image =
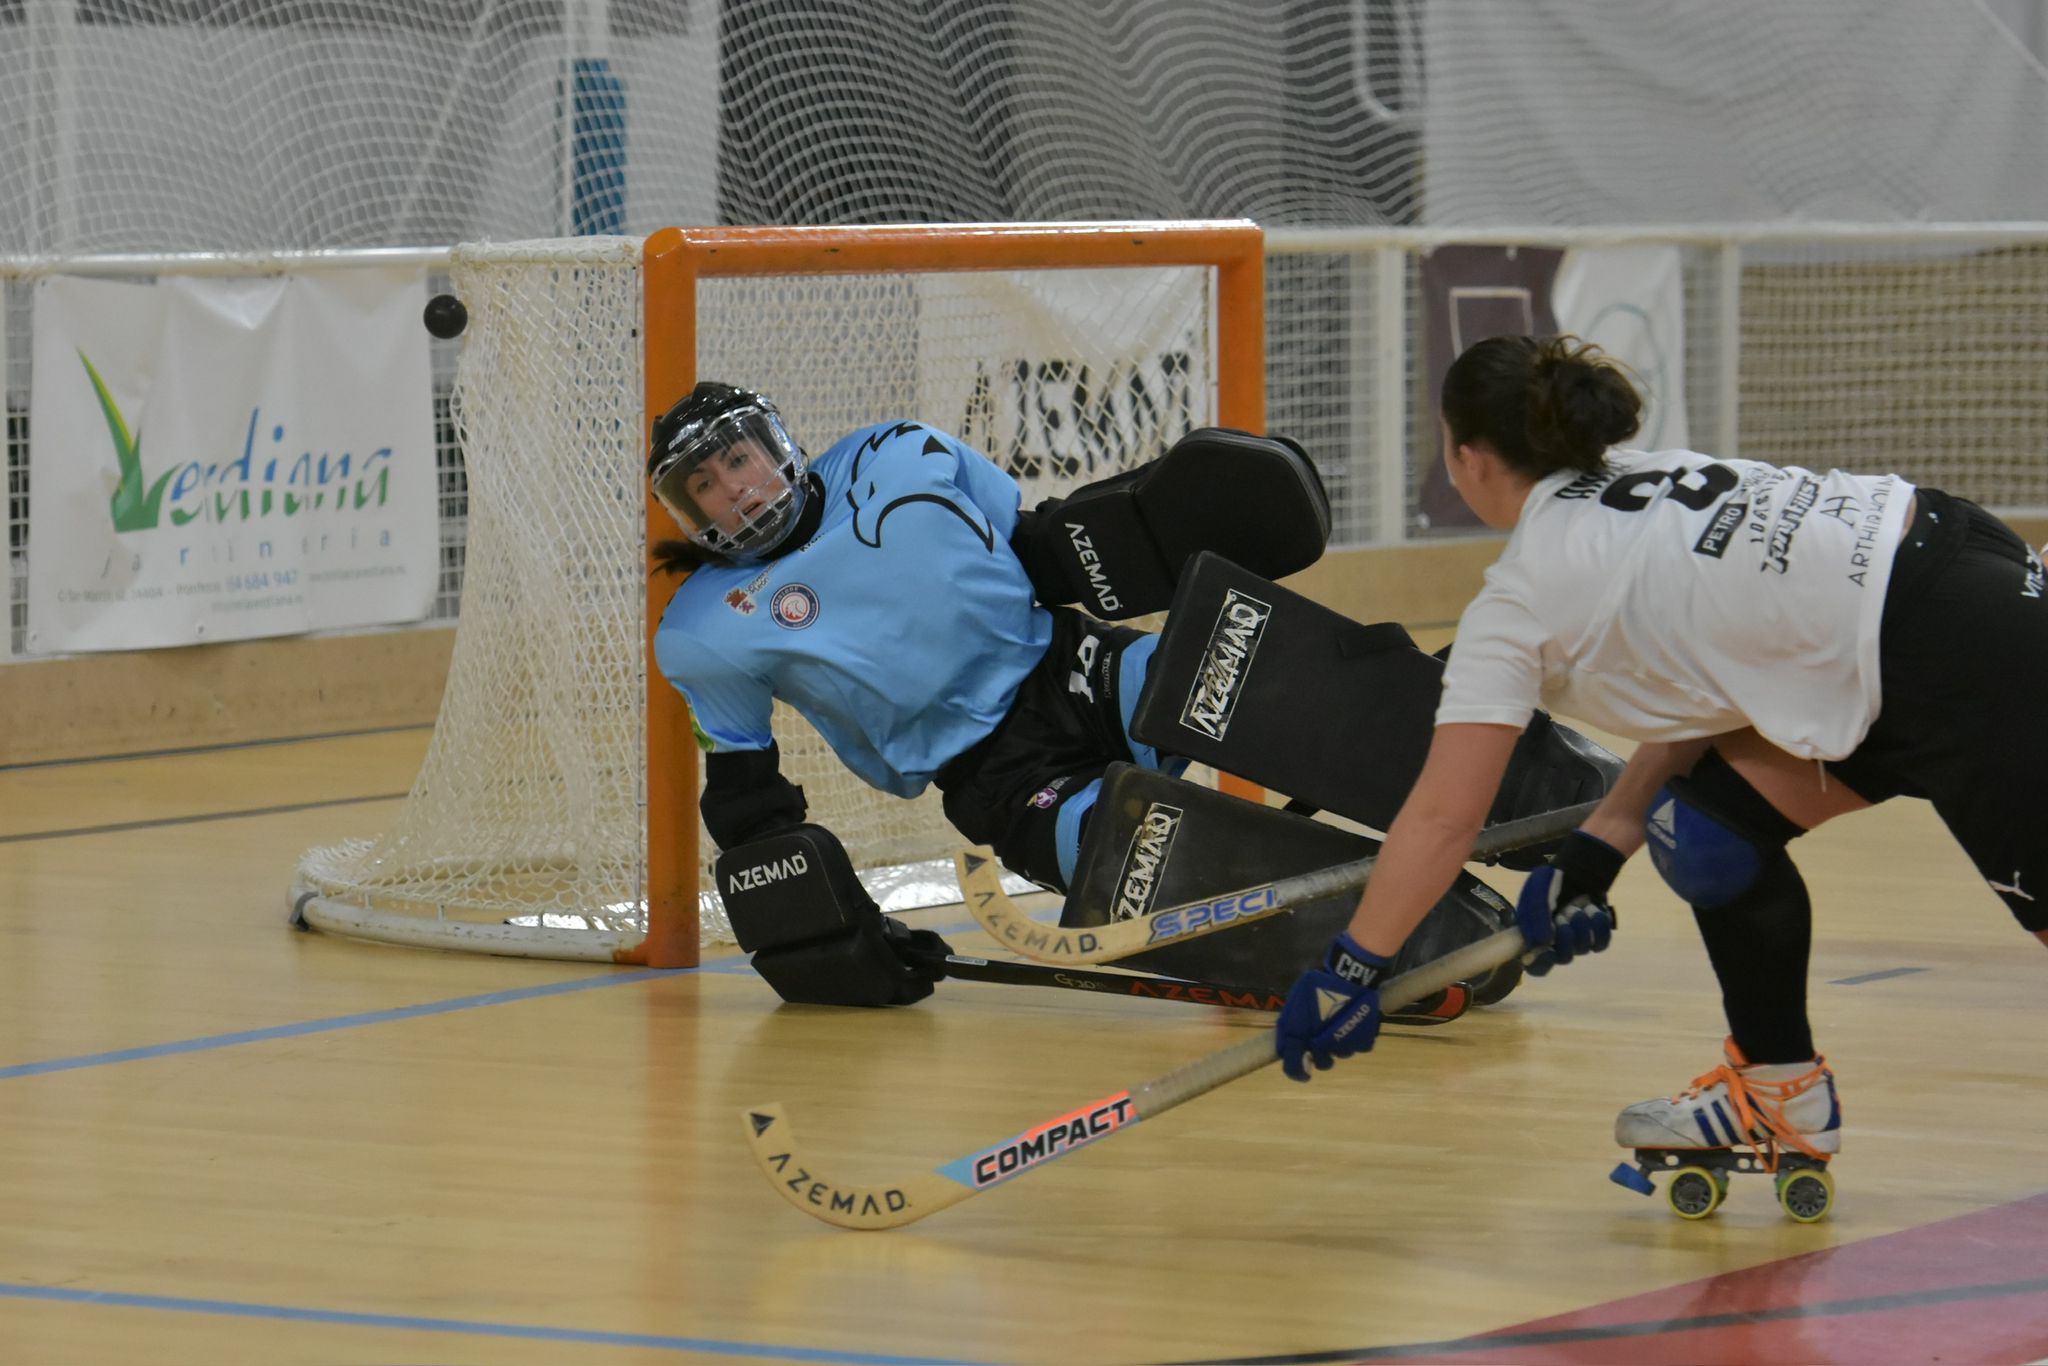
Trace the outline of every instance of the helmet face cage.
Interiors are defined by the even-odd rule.
[[[669,438],[667,448],[658,456],[649,480],[653,491],[691,541],[719,558],[736,561],[757,560],[776,550],[803,510],[805,457],[787,433],[772,404],[751,394],[745,402],[728,407],[705,420],[684,425]]]

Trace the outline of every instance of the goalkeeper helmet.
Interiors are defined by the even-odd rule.
[[[759,561],[775,553],[797,524],[804,505],[806,456],[788,434],[773,403],[758,393],[724,384],[703,381],[659,419],[652,428],[648,472],[652,492],[670,512],[688,539],[718,559],[735,562]]]

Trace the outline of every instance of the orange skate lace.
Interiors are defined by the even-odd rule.
[[[1736,1112],[1737,1124],[1766,1173],[1775,1173],[1780,1162],[1780,1143],[1824,1163],[1827,1159],[1805,1140],[1784,1114],[1785,1104],[1820,1083],[1825,1074],[1825,1057],[1816,1057],[1811,1071],[1785,1081],[1769,1081],[1747,1077],[1735,1067],[1725,1063],[1694,1079],[1687,1088],[1672,1098],[1675,1103],[1694,1098],[1716,1083],[1725,1083]]]

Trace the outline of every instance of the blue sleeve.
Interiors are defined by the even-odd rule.
[[[664,628],[656,634],[656,656],[660,669],[689,702],[693,732],[704,752],[765,749],[773,742],[772,723],[773,695],[767,683],[734,667],[715,651],[675,630]]]
[[[955,482],[962,491],[988,518],[999,540],[1007,542],[1015,532],[1019,518],[1022,491],[1015,479],[997,466],[983,453],[948,434],[940,433],[957,458]]]

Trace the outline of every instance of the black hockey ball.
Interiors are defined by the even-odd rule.
[[[467,325],[467,309],[460,299],[451,294],[441,294],[429,299],[423,314],[424,325],[431,335],[444,340],[458,337]]]

